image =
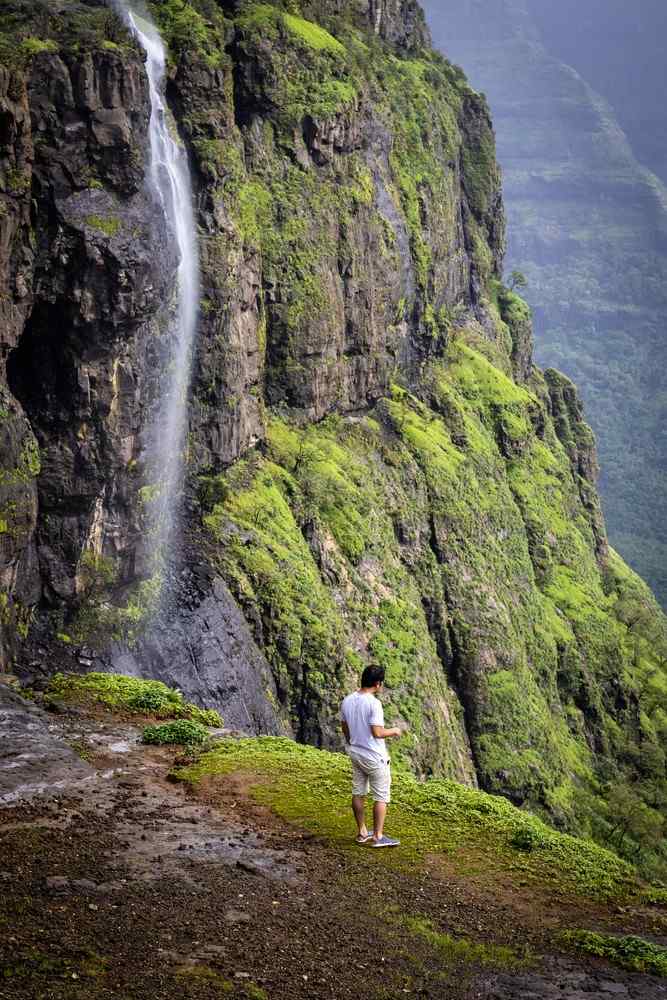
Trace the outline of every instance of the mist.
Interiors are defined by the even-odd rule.
[[[466,0],[428,0],[424,5],[436,45],[451,61],[462,66],[472,86],[486,94],[493,117],[504,184],[509,231],[507,269],[520,268],[530,281],[524,294],[534,311],[537,362],[563,370],[580,387],[589,421],[597,434],[602,470],[600,484],[611,543],[649,582],[664,606],[667,602],[667,444],[663,430],[667,416],[665,361],[667,320],[667,117],[664,110],[667,72],[662,50],[667,33],[667,7],[662,0],[641,0],[631,7],[620,0]]]

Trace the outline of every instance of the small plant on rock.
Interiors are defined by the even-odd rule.
[[[141,741],[147,744],[164,745],[174,744],[185,745],[203,744],[208,739],[208,733],[204,726],[196,722],[181,719],[176,721],[145,727]]]

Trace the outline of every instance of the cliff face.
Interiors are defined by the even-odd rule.
[[[648,153],[653,139],[660,146],[660,131],[642,113],[663,117],[656,90],[648,86],[642,110],[638,88],[645,75],[662,72],[663,60],[650,56],[654,43],[641,35],[652,24],[652,38],[660,38],[658,5],[645,4],[637,16],[623,3],[553,4],[534,0],[518,5],[509,0],[425,2],[437,45],[465,69],[473,85],[487,93],[498,138],[498,155],[504,171],[504,194],[510,223],[508,269],[518,267],[528,276],[527,298],[535,313],[536,357],[541,365],[560,367],[577,383],[599,442],[602,472],[600,486],[611,542],[652,587],[663,607],[667,599],[667,454],[663,437],[665,385],[664,347],[667,318],[667,188],[645,165],[660,167],[660,155]],[[616,61],[614,86],[607,83],[605,94],[620,102],[621,120],[602,94],[563,61],[563,53],[579,54],[578,65],[599,66],[606,58],[612,59]],[[645,144],[633,145],[640,129]],[[633,144],[622,130],[627,121]]]
[[[608,548],[597,495],[595,447],[573,385],[556,371],[540,372],[531,364],[530,314],[522,300],[502,286],[504,223],[493,135],[486,105],[456,69],[429,48],[422,14],[414,3],[211,4],[151,4],[171,53],[168,98],[194,167],[202,273],[201,318],[191,404],[187,486],[182,513],[184,548],[167,569],[172,607],[152,624],[154,580],[146,577],[141,520],[152,486],[144,480],[148,425],[160,382],[164,322],[175,269],[169,239],[144,187],[148,98],[141,57],[115,17],[98,4],[67,5],[66,19],[49,3],[16,4],[6,24],[17,57],[4,73],[0,121],[10,140],[2,175],[4,353],[2,586],[3,664],[33,682],[56,667],[103,667],[162,677],[197,699],[219,705],[230,724],[257,731],[288,732],[315,744],[336,745],[336,703],[369,658],[387,667],[390,717],[408,724],[396,755],[417,772],[447,774],[498,792],[601,837],[614,828],[607,803],[613,784],[628,789],[651,824],[664,775],[661,643],[665,624],[647,589]]]

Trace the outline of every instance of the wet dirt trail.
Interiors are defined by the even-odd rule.
[[[551,917],[510,885],[497,892],[444,866],[440,858],[408,875],[377,866],[369,849],[352,847],[343,852],[285,823],[254,802],[239,775],[197,790],[167,780],[175,755],[173,750],[140,746],[138,728],[110,717],[69,714],[49,719],[49,736],[74,749],[36,790],[20,783],[26,766],[34,771],[36,758],[18,747],[0,763],[0,845],[0,996],[5,1000],[199,1000],[229,997],[280,1000],[423,997],[445,1000],[610,1000],[613,996],[640,1000],[667,1000],[667,982],[654,977],[628,973],[596,960],[574,958],[550,948]],[[429,941],[406,931],[402,917],[419,914],[442,932],[491,945],[509,945],[531,954],[526,968],[503,971],[435,948]],[[23,793],[8,801],[7,786],[12,773]],[[596,916],[600,924],[614,916],[600,912]]]

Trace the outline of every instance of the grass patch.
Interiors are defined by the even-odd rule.
[[[603,958],[613,963],[629,970],[667,977],[667,949],[634,935],[616,936],[584,930],[572,930],[561,935],[562,940],[577,951]]]
[[[339,55],[344,55],[345,47],[327,31],[315,23],[288,13],[282,14],[283,20],[291,34],[308,47],[317,51],[327,51]]]
[[[103,216],[94,214],[86,217],[85,222],[88,226],[99,231],[109,238],[115,237],[121,229],[121,223],[119,218],[115,216]]]
[[[206,726],[222,726],[222,719],[216,710],[201,708],[185,701],[181,693],[159,681],[136,678],[118,674],[92,673],[81,675],[57,673],[53,676],[45,693],[45,698],[53,702],[88,705],[98,703],[113,711],[155,716],[159,718],[188,719]]]
[[[407,931],[426,942],[446,967],[466,966],[470,965],[514,971],[524,968],[530,964],[529,954],[521,956],[512,947],[472,941],[467,938],[456,938],[449,934],[437,931],[433,926],[432,921],[422,916],[409,916],[400,921]]]

